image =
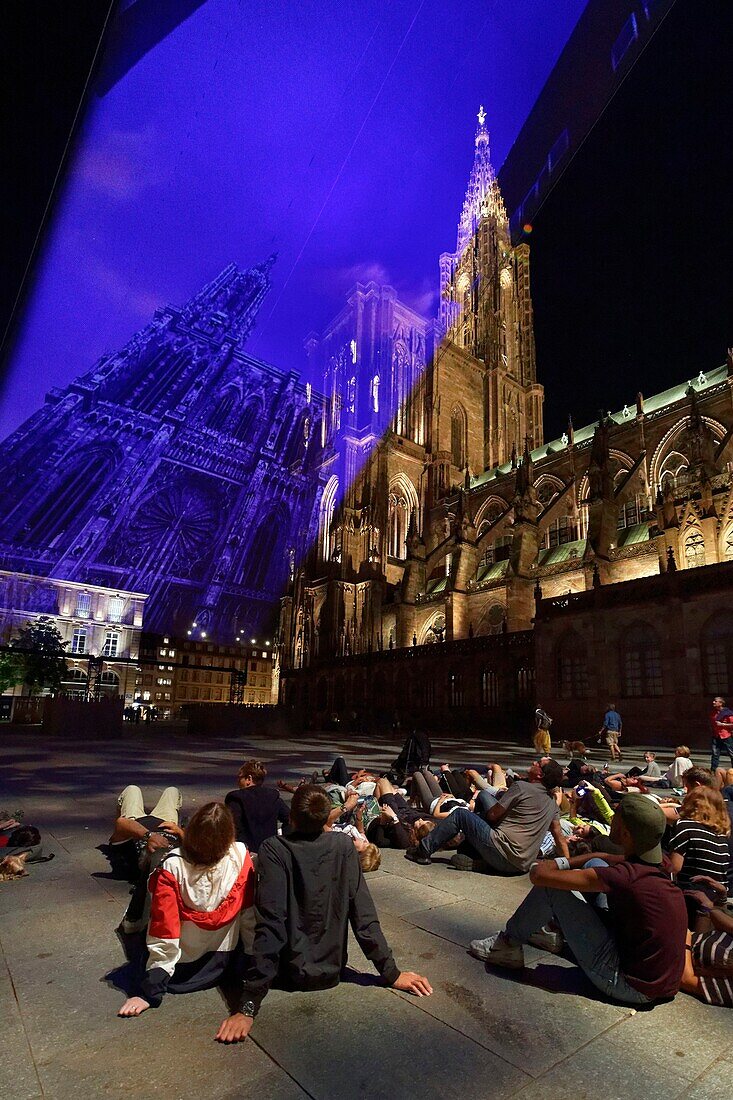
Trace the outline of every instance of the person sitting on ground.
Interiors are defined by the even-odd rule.
[[[571,859],[545,860],[534,865],[529,873],[533,889],[506,924],[505,930],[470,943],[470,954],[492,965],[514,969],[524,968],[523,944],[527,943],[558,955],[567,943],[581,969],[597,989],[611,999],[633,1005],[651,1004],[674,997],[680,987],[685,961],[687,914],[683,896],[672,880],[660,846],[666,822],[658,806],[647,798],[632,796],[623,801],[614,815],[610,839],[623,847],[623,856],[606,853],[599,858],[586,854]],[[607,895],[609,909],[603,915],[581,895],[601,893]]]
[[[547,832],[552,832],[557,848],[564,855],[569,854],[559,821],[559,809],[553,794],[562,783],[562,767],[553,759],[542,767],[541,786],[517,779],[499,799],[485,791],[480,791],[476,801],[476,812],[464,809],[455,810],[416,846],[405,851],[406,858],[421,865],[429,865],[433,853],[446,846],[458,833],[462,834],[480,860],[501,874],[514,875],[525,873],[538,855],[541,843]],[[451,858],[452,864],[459,869],[475,869],[475,860],[464,851]]]
[[[244,762],[238,771],[238,789],[229,792],[224,800],[231,812],[235,823],[236,839],[245,844],[250,854],[256,854],[265,839],[278,833],[278,822],[286,830],[289,820],[289,810],[276,789],[265,785],[268,770],[261,761],[251,759]]]
[[[673,827],[669,848],[671,865],[678,885],[686,894],[691,928],[694,928],[699,909],[696,897],[702,888],[694,884],[694,879],[704,876],[718,884],[727,891],[731,860],[730,836],[731,826],[724,800],[718,791],[703,787],[696,787],[687,794],[680,809],[680,818]]]
[[[228,808],[222,802],[208,802],[195,812],[184,833],[180,848],[169,854],[150,877],[151,913],[147,936],[148,958],[145,975],[138,995],[127,999],[117,1015],[135,1018],[151,1007],[158,1007],[166,993],[185,993],[220,986],[241,1000],[241,979],[245,952],[251,948],[254,923],[253,909],[255,878],[254,867],[245,845],[235,840],[234,820]],[[226,1025],[228,1042],[244,1038],[248,1029],[234,1015],[218,1030],[217,1039]]]
[[[678,745],[675,750],[673,762],[665,772],[663,778],[667,780],[671,788],[678,788],[682,786],[682,780],[685,772],[694,766],[691,757],[691,751],[689,747],[685,745]]]
[[[324,829],[332,806],[324,790],[314,785],[303,785],[294,795],[291,807],[292,834],[268,839],[260,849],[256,901],[257,919],[251,960],[246,972],[240,1012],[222,1025],[217,1037],[223,1040],[238,1039],[248,1034],[265,996],[275,981],[287,989],[304,991],[334,988],[339,982],[347,963],[347,933],[349,924],[360,947],[378,971],[385,985],[420,996],[433,993],[428,979],[413,972],[400,972],[384,937],[352,843],[345,837]]]
[[[685,771],[682,777],[682,785],[686,793],[700,787],[711,789],[716,789],[716,779],[712,772],[707,769],[698,766],[694,766]],[[673,824],[679,819],[681,804],[677,799],[660,797],[659,804],[669,823]]]
[[[726,890],[719,882],[706,876],[698,876],[692,881],[702,887],[698,894],[699,910],[696,926],[688,937],[687,952],[681,987],[682,991],[697,997],[712,1006],[733,1007],[733,916],[724,909]]]

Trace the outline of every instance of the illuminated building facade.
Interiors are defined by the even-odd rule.
[[[42,616],[50,619],[66,644],[65,652],[67,669],[62,678],[61,689],[65,695],[82,698],[90,695],[123,697],[130,704],[133,700],[144,610],[147,598],[145,594],[49,577],[32,576],[0,570],[0,644],[8,644],[17,632]],[[24,689],[18,685],[7,694],[20,695]],[[102,659],[90,665],[90,655]]]
[[[248,355],[244,347],[270,283],[271,260],[243,272],[232,264],[182,308],[165,307],[116,354],[103,356],[90,371],[62,390],[51,390],[45,405],[5,441],[0,452],[0,475],[3,484],[0,562],[5,569],[79,583],[148,593],[145,628],[225,641],[242,631],[260,637],[277,618],[277,602],[292,566],[295,537],[309,521],[315,489],[311,469],[321,461],[321,400],[292,373],[283,372]]]

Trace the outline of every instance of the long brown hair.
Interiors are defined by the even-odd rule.
[[[212,866],[221,860],[235,840],[235,826],[231,812],[222,802],[212,801],[199,808],[193,815],[185,831],[181,847],[185,860],[199,866]]]
[[[704,787],[698,787],[690,790],[683,800],[680,811],[680,819],[688,819],[707,826],[720,835],[729,836],[731,831],[730,819],[722,796],[719,791]]]

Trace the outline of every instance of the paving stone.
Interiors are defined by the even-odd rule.
[[[174,732],[164,739],[136,729],[112,744],[42,738],[35,732],[4,731],[4,769],[0,779],[0,808],[25,808],[27,821],[39,824],[56,860],[37,867],[22,882],[0,884],[0,937],[19,996],[10,1000],[1,979],[0,1094],[29,1100],[40,1094],[36,1066],[47,1097],[131,1097],[281,1100],[327,1100],[381,1092],[391,1098],[520,1095],[527,1100],[634,1096],[725,1095],[733,1068],[730,1013],[683,997],[650,1013],[633,1013],[602,1001],[570,962],[528,949],[524,973],[490,971],[464,952],[470,939],[502,926],[528,890],[528,879],[458,872],[446,865],[450,851],[426,869],[409,863],[399,851],[383,851],[382,870],[367,877],[399,966],[426,972],[436,991],[432,998],[416,999],[382,989],[353,939],[349,949],[354,981],[322,994],[269,994],[248,1044],[222,1049],[212,1038],[226,1010],[216,990],[166,999],[162,1007],[130,1022],[115,1017],[125,995],[104,978],[125,961],[114,932],[129,898],[129,884],[108,878],[108,864],[96,846],[108,838],[117,790],[131,780],[152,796],[174,781],[184,793],[184,813],[232,788],[238,764],[249,755],[269,760],[272,778],[294,778],[330,764],[337,750],[352,764],[383,770],[399,750],[391,742],[313,734],[305,745],[291,738],[192,741]],[[458,763],[497,758],[518,768],[530,760],[529,747],[467,738],[463,746],[435,737],[435,757]],[[146,1085],[145,1066],[154,1062],[157,1071]]]
[[[466,902],[462,898],[449,904],[408,914],[405,918],[407,922],[436,936],[454,943],[460,947],[466,948],[473,939],[482,938],[504,925],[504,911],[498,909]]]
[[[210,1034],[202,1033],[202,1020],[194,1015],[161,1025],[161,1018],[148,1022],[149,1013],[137,1020],[120,1022],[124,1031],[112,1041],[92,1050],[61,1053],[38,1068],[46,1096],[59,1100],[97,1100],[101,1095],[113,1098],[133,1097],[137,1100],[189,1100],[193,1096],[215,1097],[219,1100],[306,1100],[307,1094],[252,1041],[226,1047],[212,1041],[217,1027],[209,1028]]]
[[[730,1094],[733,1087],[733,1068],[730,1062],[721,1059],[708,1068],[683,1094],[685,1100],[712,1100],[716,1097],[722,1098]]]
[[[22,1023],[19,1009],[11,982],[8,976],[4,961],[0,957],[0,1019],[3,1023],[0,1027],[0,1097],[11,1097],[15,1100],[34,1100],[42,1095],[40,1082],[33,1059],[31,1050]]]
[[[628,1015],[628,1010],[586,997],[591,992],[577,968],[568,962],[527,948],[528,969],[519,973],[490,970],[460,947],[402,923],[402,929],[390,921],[384,930],[399,966],[425,974],[434,988],[433,997],[414,1000],[418,1009],[444,1022],[532,1076],[539,1076],[552,1066]]]
[[[406,998],[372,984],[358,989],[358,1001],[352,986],[344,982],[335,990],[304,994],[270,993],[253,1028],[253,1035],[276,1062],[291,1073],[308,1093],[320,1100],[342,1100],[346,1097],[366,1096],[403,1097],[412,1096],[439,1097],[443,1100],[465,1100],[466,1094],[483,1095],[488,1081],[494,1094],[510,1096],[528,1079],[523,1072],[453,1029],[444,1027],[438,1020],[418,1012],[419,998]],[[341,1043],[333,1043],[337,1033],[343,1036]]]

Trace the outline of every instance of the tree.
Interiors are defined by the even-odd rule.
[[[23,659],[18,654],[5,651],[0,654],[0,695],[10,688],[11,689],[24,682],[25,666]]]
[[[34,621],[27,623],[9,643],[14,652],[5,655],[18,661],[19,670],[22,674],[22,679],[16,680],[28,687],[30,694],[47,688],[53,695],[60,689],[62,678],[67,669],[64,650],[67,644],[51,618],[47,616],[41,616]]]

